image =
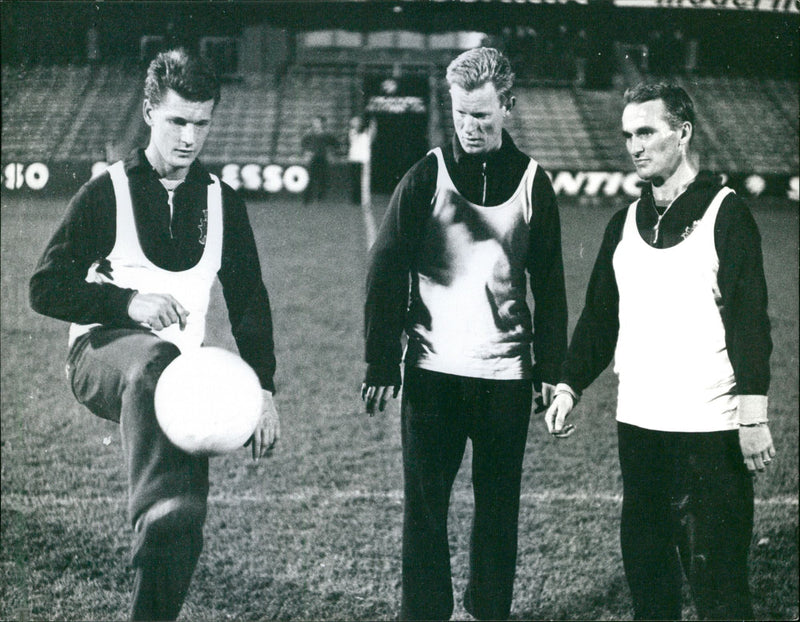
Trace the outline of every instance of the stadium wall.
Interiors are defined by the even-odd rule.
[[[65,196],[73,195],[82,184],[106,169],[106,162],[79,162],[50,165],[40,162],[3,162],[0,166],[2,192],[16,194],[43,194]],[[234,188],[250,195],[265,197],[272,195],[300,195],[308,185],[308,171],[301,165],[231,163],[206,163],[208,169]],[[598,171],[560,170],[550,172],[556,194],[562,196],[609,197],[637,197],[639,193],[639,180],[636,174],[628,171]],[[783,197],[796,201],[800,200],[800,179],[798,175],[768,174],[726,173],[722,170],[723,180],[743,197],[766,196]],[[331,179],[332,195],[347,197],[349,175],[346,164],[332,164]]]

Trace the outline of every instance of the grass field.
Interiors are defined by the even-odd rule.
[[[283,439],[273,457],[253,465],[245,451],[212,460],[212,486],[206,544],[181,620],[343,620],[396,618],[399,606],[402,481],[397,402],[372,420],[364,414],[357,394],[363,373],[361,328],[366,249],[364,218],[359,209],[335,202],[305,209],[299,202],[277,199],[249,205],[274,310],[278,364],[276,401],[282,417]],[[75,402],[65,381],[66,324],[35,315],[27,304],[27,279],[65,204],[61,200],[2,197],[2,526],[0,620],[107,620],[127,618],[132,572],[128,564],[129,531],[125,516],[126,486],[117,426],[91,415]],[[532,420],[524,469],[518,571],[512,616],[518,619],[624,619],[633,616],[619,554],[618,527],[621,488],[614,427],[615,381],[609,370],[589,389],[575,416],[579,433],[559,444],[548,437],[539,416]],[[756,482],[756,524],[751,557],[751,577],[758,619],[798,619],[798,205],[777,202],[753,207],[763,236],[774,342],[770,412],[778,459]],[[574,324],[605,223],[619,204],[584,204],[562,201],[564,255],[571,320]],[[467,617],[460,604],[467,566],[466,554],[472,506],[468,469],[463,467],[454,490],[450,522],[457,619]],[[219,292],[215,292],[209,343],[234,348]],[[385,199],[374,208],[379,221]],[[687,603],[685,618],[696,617]]]

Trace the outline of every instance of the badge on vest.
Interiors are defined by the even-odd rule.
[[[199,223],[198,227],[200,231],[199,242],[202,246],[205,246],[207,238],[208,222],[208,209],[204,209]]]
[[[686,227],[684,231],[681,235],[681,238],[684,240],[689,237],[693,231],[697,228],[701,221],[696,219],[691,225]]]

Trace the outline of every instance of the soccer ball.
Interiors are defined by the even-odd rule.
[[[253,433],[262,412],[263,396],[259,381],[253,369],[237,355],[218,347],[202,347],[185,351],[171,362],[162,373],[157,384],[154,397],[156,417],[161,428],[170,441],[185,452],[197,455],[216,455],[232,451],[243,446]]]

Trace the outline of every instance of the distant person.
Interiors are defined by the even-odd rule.
[[[699,172],[692,146],[695,128],[694,104],[684,90],[670,83],[641,84],[625,92],[621,129],[638,175],[646,182],[640,199],[611,217],[588,286],[585,307],[575,329],[554,400],[546,415],[547,428],[557,437],[570,435],[564,423],[579,396],[614,359],[619,382],[617,413],[619,456],[623,482],[621,542],[625,574],[631,590],[636,620],[681,619],[681,568],[686,572],[700,619],[740,620],[753,618],[747,567],[753,524],[753,474],[764,471],[775,455],[767,419],[767,392],[770,379],[769,360],[772,346],[759,232],[747,205],[709,173]]]
[[[477,48],[459,55],[447,68],[455,134],[451,145],[434,149],[408,171],[395,189],[371,254],[367,283],[365,318],[367,372],[361,392],[369,415],[384,409],[389,395],[397,396],[401,384],[402,332],[408,336],[401,413],[404,478],[401,620],[447,620],[454,611],[447,523],[450,494],[469,437],[473,450],[472,480],[475,498],[468,581],[463,599],[466,610],[477,619],[502,620],[510,615],[516,566],[520,482],[534,387],[541,388],[543,404],[548,404],[567,345],[567,316],[559,215],[554,191],[545,170],[518,149],[503,127],[516,101],[511,92],[514,76],[507,58],[493,48]],[[533,319],[526,301],[528,279],[535,304]]]
[[[245,205],[232,189],[207,172],[196,159],[206,140],[220,95],[219,83],[210,66],[180,49],[159,54],[150,64],[145,82],[143,113],[151,132],[147,149],[135,151],[83,186],[72,200],[65,217],[46,248],[30,282],[31,305],[37,312],[70,322],[67,376],[77,400],[98,416],[120,423],[128,483],[128,511],[133,530],[132,559],[135,575],[131,613],[133,620],[175,620],[182,606],[202,547],[209,486],[207,458],[184,453],[169,441],[159,427],[154,413],[154,391],[162,370],[184,350],[203,344],[211,285],[219,277],[233,333],[242,358],[255,369],[264,391],[264,411],[250,443],[254,460],[264,456],[280,437],[280,422],[272,399],[275,364],[270,306]]]
[[[95,25],[91,25],[87,30],[86,35],[86,60],[91,65],[97,64],[101,59],[100,33],[98,29]]]
[[[349,145],[348,158],[350,172],[351,192],[351,200],[353,204],[361,205],[363,200],[362,191],[364,184],[369,184],[372,146],[377,130],[377,122],[373,119],[366,121],[362,116],[355,116],[350,121],[348,132],[348,141]]]
[[[328,191],[330,176],[329,151],[337,146],[336,138],[326,129],[326,119],[322,116],[317,116],[312,121],[311,131],[302,138],[301,144],[309,175],[309,182],[304,195],[304,203],[308,204],[314,201],[320,201],[326,197]]]
[[[574,47],[572,43],[572,36],[570,33],[569,26],[565,23],[561,23],[558,27],[554,40],[554,59],[553,68],[554,72],[553,77],[558,80],[569,81],[574,81],[575,62],[574,59]]]
[[[590,44],[589,37],[585,29],[581,28],[577,33],[573,44],[575,63],[575,82],[576,86],[581,87],[585,86],[587,73],[587,65],[590,54]]]

